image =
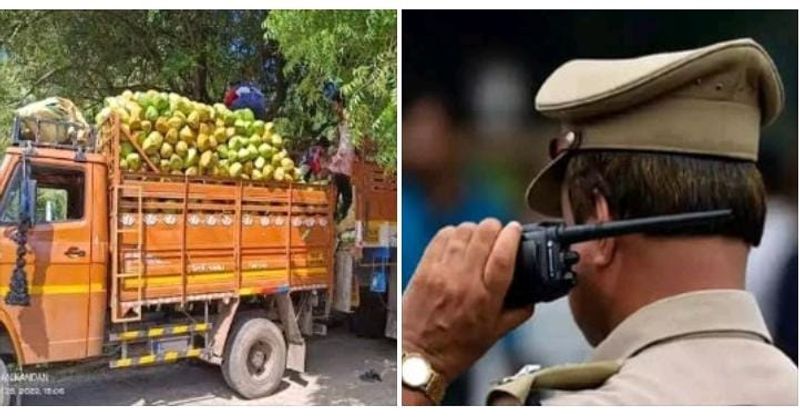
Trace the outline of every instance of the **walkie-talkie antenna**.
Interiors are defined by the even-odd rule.
[[[567,294],[576,283],[577,277],[571,269],[579,260],[579,253],[570,250],[570,244],[626,234],[663,232],[696,228],[706,228],[711,225],[729,222],[733,219],[733,211],[725,209],[712,211],[677,214],[608,222],[603,224],[568,226],[562,223],[549,222],[524,225],[516,260],[514,275],[504,300],[504,307],[509,308],[519,307],[535,303],[552,301]]]
[[[649,217],[630,220],[615,221],[611,224],[591,224],[572,226],[563,226],[554,231],[557,238],[563,245],[632,233],[646,233],[663,232],[671,229],[692,227],[711,223],[715,221],[720,222],[726,221],[732,218],[732,210],[720,210]]]

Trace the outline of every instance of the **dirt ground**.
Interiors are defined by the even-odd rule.
[[[309,341],[306,373],[287,372],[276,394],[256,400],[245,400],[238,397],[226,386],[219,368],[199,361],[186,361],[168,365],[113,370],[107,369],[105,362],[95,362],[66,369],[25,370],[39,372],[47,371],[49,376],[48,386],[65,393],[24,397],[23,405],[396,405],[397,369],[395,340],[358,338],[344,327],[330,329],[327,336],[316,336]]]

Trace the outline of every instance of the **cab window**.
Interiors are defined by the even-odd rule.
[[[85,176],[83,171],[66,169],[57,167],[33,164],[31,172],[33,179],[37,180],[36,197],[35,222],[37,224],[75,220],[83,219],[84,205]],[[11,224],[18,222],[20,218],[20,201],[21,167],[18,165],[14,172],[13,178],[5,192],[2,201],[2,209],[0,213],[0,223]]]

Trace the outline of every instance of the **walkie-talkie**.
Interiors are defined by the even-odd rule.
[[[576,283],[575,273],[570,270],[579,260],[578,253],[570,250],[570,244],[621,235],[639,233],[652,233],[703,226],[729,221],[732,216],[732,210],[715,210],[608,222],[601,224],[567,226],[563,223],[546,222],[524,225],[516,262],[514,275],[504,301],[504,308],[516,308],[540,302],[548,302],[566,295]]]

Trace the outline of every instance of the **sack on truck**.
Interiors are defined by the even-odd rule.
[[[40,101],[34,102],[16,110],[15,114],[21,121],[21,139],[52,144],[59,144],[77,141],[81,143],[86,143],[90,128],[77,106],[70,100],[59,97],[51,97]]]

